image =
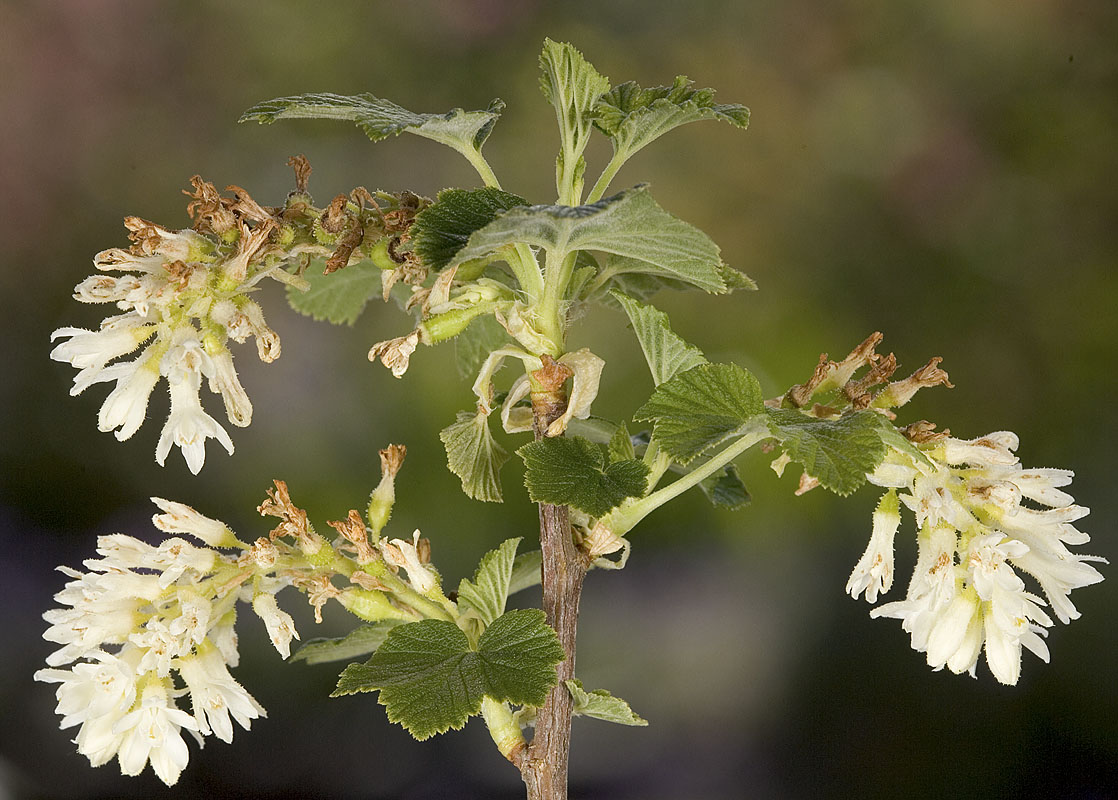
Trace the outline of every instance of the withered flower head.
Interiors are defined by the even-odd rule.
[[[199,232],[212,232],[220,236],[233,229],[237,222],[235,214],[227,207],[213,184],[202,179],[200,175],[195,175],[189,180],[194,188],[193,193],[185,190],[182,192],[193,199],[187,206],[187,211],[193,222],[194,229]]]
[[[942,384],[948,388],[954,388],[948,377],[948,373],[937,366],[944,360],[940,357],[933,357],[927,363],[905,379],[891,383],[875,397],[872,404],[877,408],[892,408],[902,406],[911,400],[918,390]]]

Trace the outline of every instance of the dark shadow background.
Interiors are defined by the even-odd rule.
[[[523,502],[517,463],[505,469],[506,507],[470,503],[445,468],[437,431],[471,403],[467,383],[451,384],[452,348],[422,349],[402,382],[364,360],[369,344],[408,329],[395,308],[377,306],[352,329],[318,326],[285,310],[279,291],[262,300],[285,354],[265,369],[247,347],[237,364],[257,410],[251,429],[235,430],[233,459],[211,446],[203,474],[192,478],[176,453],[162,470],[151,459],[165,407],[153,399],[153,418],[124,445],[94,427],[105,387],[67,397],[73,369],[46,359],[53,328],[96,325],[100,311],[69,299],[97,250],[127,244],[120,218],[132,213],[178,228],[188,224],[180,191],[192,174],[247,187],[263,204],[279,203],[290,186],[287,156],[306,152],[315,168],[311,188],[320,202],[355,185],[428,193],[477,180],[457,154],[413,136],[370,145],[354,127],[322,121],[236,126],[241,110],[262,99],[305,91],[374,92],[420,111],[482,107],[497,94],[510,104],[486,149],[506,188],[541,203],[553,199],[554,116],[537,92],[536,58],[543,36],[573,41],[606,76],[656,85],[683,71],[754,111],[748,133],[711,123],[687,127],[651,147],[622,171],[617,188],[647,179],[664,207],[707,230],[762,291],[728,298],[658,297],[679,331],[717,360],[736,359],[756,372],[769,395],[805,378],[822,350],[838,356],[878,328],[907,371],[940,354],[958,389],[926,392],[908,410],[967,437],[1005,428],[1020,433],[1025,464],[1076,469],[1075,498],[1091,508],[1089,551],[1115,559],[1114,431],[1118,85],[1118,13],[1110,0],[958,3],[770,0],[755,2],[355,2],[42,2],[0,5],[1,244],[0,597],[5,617],[0,676],[0,798],[220,797],[491,798],[521,796],[517,774],[497,756],[482,725],[420,744],[389,724],[371,696],[326,701],[336,670],[279,663],[256,619],[244,618],[239,678],[270,712],[228,746],[212,739],[170,791],[151,776],[122,780],[114,763],[93,771],[57,728],[52,687],[30,681],[48,651],[40,617],[63,582],[54,565],[79,565],[101,533],[151,534],[149,495],[179,498],[255,537],[267,528],[253,513],[272,477],[282,477],[319,523],[361,503],[378,477],[375,449],[396,440],[410,447],[399,485],[395,535],[422,527],[448,580],[457,581],[484,551],[510,535],[532,535],[534,511]],[[868,537],[875,493],[867,489],[844,501],[819,491],[794,499],[794,476],[778,481],[758,454],[741,463],[756,502],[732,515],[689,495],[639,528],[628,569],[591,575],[584,598],[579,663],[583,682],[612,689],[652,722],[647,730],[576,721],[571,794],[583,798],[1106,798],[1118,796],[1118,646],[1113,581],[1075,593],[1084,619],[1051,632],[1052,665],[1027,656],[1020,686],[1001,688],[981,665],[978,681],[928,670],[895,620],[874,620],[841,590]],[[624,418],[652,387],[634,341],[617,313],[589,317],[571,345],[590,344],[609,361],[596,413]],[[906,520],[893,596],[902,594],[915,550]],[[590,153],[592,173],[608,155],[601,146]],[[336,612],[322,633],[345,630]],[[303,613],[303,637],[318,633]]]

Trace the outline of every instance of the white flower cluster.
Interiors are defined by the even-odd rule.
[[[124,220],[134,245],[129,249],[109,249],[98,254],[93,262],[102,273],[91,276],[76,286],[74,298],[86,303],[113,303],[125,313],[106,318],[97,331],[68,327],[55,330],[51,340],[66,339],[52,349],[51,358],[79,368],[70,394],[77,395],[94,383],[116,382],[97,415],[99,431],[113,431],[121,442],[134,435],[145,419],[150,395],[161,376],[168,380],[171,408],[156,449],[156,461],[163,465],[172,445],[178,445],[191,471],[196,474],[205,462],[205,439],[216,438],[231,455],[234,446],[224,427],[202,409],[199,394],[203,376],[213,392],[221,394],[229,421],[236,426],[249,425],[253,408],[239,380],[226,344],[230,338],[241,343],[255,335],[260,359],[269,363],[280,355],[279,337],[266,325],[260,306],[246,295],[254,283],[272,268],[257,269],[252,265],[262,259],[273,224],[269,220],[252,229],[242,223],[233,248],[190,230],[174,232],[134,216]],[[141,349],[133,360],[113,361]],[[122,275],[109,275],[106,271],[124,271]]]
[[[1028,573],[1037,581],[1055,615],[1065,624],[1080,615],[1068,596],[1073,589],[1100,582],[1104,577],[1088,562],[1105,559],[1075,554],[1067,546],[1086,544],[1090,538],[1072,524],[1089,513],[1061,488],[1070,484],[1074,473],[1064,469],[1022,469],[1015,454],[1019,439],[1011,432],[999,432],[968,441],[942,437],[924,450],[927,462],[891,451],[889,458],[868,478],[877,485],[890,488],[875,512],[871,541],[845,587],[854,598],[863,592],[871,604],[892,585],[894,536],[900,522],[898,497],[915,514],[918,531],[918,558],[905,599],[875,608],[870,616],[899,618],[916,651],[926,653],[929,666],[973,674],[982,650],[992,674],[1003,684],[1016,684],[1020,675],[1022,646],[1047,662],[1049,653],[1043,637],[1053,622],[1043,608],[1044,599],[1028,591],[1018,572]]]
[[[189,759],[182,732],[187,731],[200,742],[208,734],[230,743],[235,721],[247,730],[252,720],[266,715],[263,708],[228,672],[239,660],[235,627],[236,601],[250,601],[265,623],[277,649],[286,657],[294,626],[290,616],[277,608],[272,594],[287,583],[264,575],[250,554],[237,560],[212,548],[241,546],[227,526],[178,503],[152,498],[163,512],[152,519],[165,532],[193,534],[211,546],[201,548],[175,536],[155,546],[121,534],[99,537],[97,552],[102,557],[84,562],[88,572],[59,567],[72,580],[54,597],[63,607],[49,610],[43,617],[50,625],[43,638],[62,646],[47,658],[49,668],[36,671],[35,680],[59,684],[56,694],[62,729],[80,726],[74,743],[95,767],[117,758],[123,775],[138,775],[149,762],[162,782],[174,785]],[[191,714],[176,706],[177,698],[189,696]]]

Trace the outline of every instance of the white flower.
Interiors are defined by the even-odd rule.
[[[899,504],[895,491],[890,491],[882,497],[873,515],[873,529],[869,545],[854,569],[847,583],[846,590],[855,600],[863,591],[868,602],[875,603],[879,592],[883,593],[888,592],[892,585],[894,570],[894,537],[900,522]]]
[[[174,633],[165,620],[157,617],[148,621],[142,628],[130,635],[129,642],[141,650],[143,654],[137,668],[140,673],[154,672],[161,677],[169,676],[172,659],[187,654],[191,648],[191,642],[183,636]]]
[[[903,629],[912,635],[912,646],[919,652],[925,651],[931,629],[941,611],[955,598],[956,590],[955,557],[958,538],[952,529],[945,527],[922,530],[918,536],[918,557],[905,600],[886,604],[871,611],[871,617],[885,616],[901,619]]]
[[[967,441],[948,438],[932,443],[925,451],[932,465],[912,460],[910,483],[899,486],[906,473],[896,467],[897,455],[890,453],[890,466],[871,475],[873,482],[910,490],[899,498],[914,512],[920,532],[917,564],[905,599],[878,607],[870,615],[900,618],[915,650],[926,653],[929,666],[973,674],[982,650],[992,673],[1001,683],[1014,684],[1019,680],[1023,647],[1047,662],[1050,653],[1042,637],[1053,622],[1043,609],[1044,600],[1029,592],[1018,571],[1034,576],[1059,619],[1065,623],[1080,616],[1068,596],[1073,589],[1102,581],[1102,575],[1087,562],[1104,559],[1072,553],[1066,545],[1088,543],[1089,537],[1071,524],[1089,513],[1058,487],[1069,485],[1073,473],[1057,469],[1022,470],[1014,453],[1018,439],[1011,432],[999,432]],[[847,585],[853,595],[864,589],[871,603],[872,573],[865,560],[883,549],[875,513],[875,530],[869,547]],[[1042,510],[1022,504],[1026,500],[1050,507]]]
[[[240,382],[234,367],[231,354],[226,349],[212,357],[213,370],[209,378],[209,390],[222,395],[229,422],[242,428],[250,424],[253,410],[248,396]]]
[[[274,596],[268,593],[259,593],[252,599],[252,607],[257,614],[264,622],[270,638],[277,651],[286,660],[290,655],[290,645],[292,638],[299,639],[292,617],[284,611],[280,610]]]
[[[218,555],[213,549],[196,547],[183,539],[175,538],[166,539],[157,548],[125,534],[113,534],[99,537],[97,552],[104,557],[100,563],[106,567],[119,570],[146,569],[159,570],[158,583],[162,589],[176,582],[189,570],[193,579],[209,574],[215,566]]]
[[[233,532],[225,523],[209,518],[184,504],[152,496],[151,500],[165,513],[152,516],[152,521],[156,528],[169,533],[189,533],[212,547],[227,548],[236,547],[240,544]]]
[[[64,646],[47,657],[47,663],[52,666],[69,663],[98,649],[104,644],[122,644],[136,627],[140,609],[150,601],[146,598],[120,594],[105,581],[105,576],[97,573],[82,573],[62,567],[61,571],[73,578],[54,598],[58,602],[71,608],[58,608],[47,611],[42,617],[51,625],[43,635],[44,639]]]
[[[56,712],[64,717],[59,726],[64,729],[81,724],[83,729],[79,734],[79,752],[89,757],[95,766],[105,763],[115,754],[120,739],[112,735],[112,727],[132,706],[136,698],[136,682],[135,659],[127,652],[120,657],[96,649],[86,655],[92,661],[75,664],[70,670],[42,669],[33,674],[35,680],[48,683],[58,683]]]
[[[132,776],[140,774],[149,761],[155,774],[168,786],[176,783],[189,758],[187,747],[181,735],[181,729],[196,731],[200,729],[194,718],[173,705],[166,682],[148,678],[142,690],[139,707],[122,717],[112,728],[113,733],[120,736],[118,759],[123,774]]]
[[[60,343],[51,351],[50,356],[53,360],[69,363],[81,371],[75,377],[70,395],[78,395],[95,382],[109,361],[132,352],[154,333],[154,327],[147,324],[143,318],[134,313],[106,319],[99,331],[93,331],[77,328],[59,328],[51,334],[51,341],[68,336],[68,341]]]
[[[424,565],[418,553],[418,546],[420,531],[416,530],[413,534],[413,540],[409,541],[398,539],[393,539],[386,544],[381,545],[382,552],[387,562],[395,567],[403,567],[407,572],[408,581],[415,590],[421,594],[429,593],[437,584],[434,573]]]
[[[137,431],[145,419],[149,398],[160,376],[157,365],[142,356],[134,361],[118,364],[105,368],[101,375],[107,380],[116,380],[117,384],[104,401],[98,415],[98,430],[105,432],[117,429],[115,435],[118,441],[125,441]]]
[[[156,462],[163,466],[173,444],[180,448],[190,470],[194,475],[199,472],[205,461],[205,441],[209,438],[216,438],[231,456],[235,448],[228,434],[221,425],[203,410],[198,393],[201,377],[198,372],[190,372],[170,384],[171,411],[162,431],[156,450]]]
[[[202,376],[209,378],[210,389],[222,396],[230,422],[240,427],[250,424],[253,406],[238,379],[225,343],[230,336],[239,341],[255,334],[259,356],[268,363],[280,355],[279,337],[264,322],[263,311],[246,293],[264,276],[286,275],[277,263],[263,263],[275,249],[266,245],[275,227],[273,221],[252,216],[254,228],[241,224],[236,256],[224,257],[213,241],[191,230],[173,231],[134,216],[124,220],[133,242],[131,249],[105,249],[93,259],[98,270],[126,270],[122,275],[93,274],[75,287],[74,298],[87,303],[114,303],[127,313],[106,319],[97,331],[71,327],[56,329],[51,339],[68,338],[54,347],[50,357],[78,368],[71,394],[79,394],[95,382],[117,382],[98,413],[98,429],[115,432],[119,441],[131,437],[144,421],[151,393],[161,374],[171,385],[172,412],[160,436],[155,458],[162,465],[173,443],[180,446],[191,470],[196,474],[205,463],[204,439],[217,438],[230,454],[234,448],[226,431],[202,409],[198,395]],[[132,352],[154,336],[146,352],[131,363],[110,363]],[[215,192],[212,201],[230,218],[237,216],[222,205]],[[235,274],[246,280],[229,280]]]
[[[232,741],[233,731],[231,717],[246,730],[250,729],[251,720],[266,716],[265,710],[229,673],[220,650],[212,643],[199,648],[198,654],[179,659],[174,665],[189,688],[195,719],[201,733],[205,735],[211,732],[227,744]]]

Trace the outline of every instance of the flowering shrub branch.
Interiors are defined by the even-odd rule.
[[[532,437],[513,448],[524,463],[527,495],[540,509],[540,549],[518,553],[520,539],[509,539],[483,556],[475,574],[447,593],[425,537],[386,535],[405,449],[397,444],[380,451],[382,478],[366,505],[317,530],[278,479],[258,511],[277,523],[251,543],[185,505],[157,499],[156,527],[169,534],[189,534],[205,546],[174,536],[154,546],[120,533],[102,537],[85,573],[70,568],[45,637],[61,646],[35,678],[55,684],[63,728],[80,726],[75,744],[95,767],[116,757],[125,775],[151,768],[172,785],[189,760],[183,732],[231,741],[234,721],[246,728],[265,711],[228,671],[237,664],[236,604],[250,604],[283,659],[345,662],[334,696],[376,692],[389,717],[422,740],[482,717],[500,753],[520,770],[529,798],[564,798],[572,715],[631,725],[647,724],[622,700],[601,689],[586,691],[575,675],[575,644],[581,588],[589,571],[624,568],[637,526],[659,507],[696,487],[716,506],[739,509],[750,501],[734,460],[758,445],[778,474],[798,463],[797,495],[821,487],[845,497],[867,483],[886,489],[875,508],[869,545],[847,581],[846,592],[875,604],[895,581],[894,544],[905,506],[914,514],[919,554],[905,598],[876,607],[871,615],[897,618],[933,668],[974,674],[981,653],[998,682],[1017,684],[1023,647],[1047,661],[1048,606],[1063,623],[1079,616],[1069,592],[1102,580],[1094,557],[1070,551],[1090,539],[1072,524],[1088,513],[1066,493],[1070,470],[1021,468],[1012,432],[961,441],[923,420],[901,425],[897,415],[920,389],[952,385],[937,356],[899,380],[897,358],[875,352],[884,337],[876,331],[839,362],[823,355],[807,380],[767,399],[757,378],[739,365],[711,362],[648,300],[660,290],[698,290],[714,295],[757,288],[750,278],[725,264],[709,236],[661,207],[643,183],[607,196],[612,179],[630,156],[677,126],[707,119],[746,128],[748,108],[718,102],[683,76],[663,87],[613,86],[572,46],[547,40],[540,58],[543,94],[555,109],[560,133],[555,202],[535,204],[504,190],[481,152],[504,106],[498,99],[483,110],[421,115],[373,95],[310,94],[274,99],[250,108],[241,121],[315,118],[352,121],[373,141],[407,132],[452,147],[473,165],[485,186],[447,189],[432,198],[356,188],[317,208],[309,192],[310,163],[294,156],[295,188],[280,206],[264,207],[237,185],[222,193],[196,175],[189,193],[192,230],[176,231],[129,216],[130,248],[104,251],[94,259],[99,272],[76,286],[75,299],[118,306],[97,331],[62,327],[50,357],[77,367],[73,395],[98,382],[115,382],[98,415],[98,427],[126,440],[142,426],[155,385],[166,378],[171,406],[155,455],[161,465],[176,444],[194,474],[202,468],[209,437],[233,453],[231,437],[199,402],[204,377],[236,427],[250,424],[253,407],[235,372],[228,342],[255,338],[261,360],[277,359],[281,346],[252,295],[265,277],[283,282],[293,308],[318,320],[351,324],[374,298],[397,301],[413,318],[398,336],[372,345],[368,355],[401,379],[420,347],[456,340],[460,373],[473,382],[461,412],[441,433],[449,467],[472,499],[501,502],[500,471],[511,455],[495,434]],[[566,340],[573,322],[599,305],[626,315],[649,368],[655,389],[622,421],[591,415],[609,365],[589,348],[570,350]],[[345,637],[308,641],[292,656],[295,625],[276,597],[289,585],[303,594],[320,622],[325,609],[341,606],[359,621]],[[587,142],[600,133],[614,153],[584,199]],[[543,609],[506,609],[509,595],[542,582]],[[1021,573],[1035,581],[1044,597],[1029,590]]]

